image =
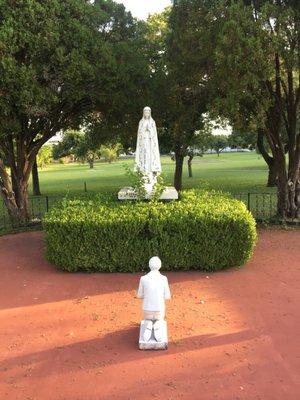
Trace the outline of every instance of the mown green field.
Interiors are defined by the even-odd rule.
[[[221,190],[232,193],[234,197],[244,202],[256,218],[262,220],[268,220],[276,214],[276,201],[275,188],[267,188],[267,167],[260,155],[253,153],[227,153],[218,155],[206,155],[202,158],[196,157],[193,163],[193,178],[188,178],[187,164],[185,163],[183,175],[183,188],[200,188]],[[42,197],[30,197],[29,203],[32,220],[40,220],[46,211],[51,208],[67,194],[76,196],[84,193],[85,182],[88,193],[117,193],[120,188],[131,184],[126,172],[124,164],[133,167],[134,159],[118,161],[112,164],[101,162],[96,163],[94,169],[90,169],[87,164],[63,164],[55,163],[40,171],[40,182]],[[161,160],[166,183],[172,186],[175,165],[170,157],[164,156]],[[0,201],[0,234],[12,230],[11,222],[2,201]],[[261,197],[260,193],[270,193]],[[30,182],[30,194],[32,194],[32,188]]]
[[[187,165],[185,162],[183,177],[183,184],[184,188],[203,188],[216,189],[226,191],[233,193],[260,192],[274,192],[274,188],[266,188],[267,174],[267,168],[263,158],[254,152],[249,153],[225,153],[217,157],[217,155],[206,155],[203,157],[196,157],[193,162],[193,178],[188,177]],[[119,188],[129,185],[129,180],[125,173],[124,163],[133,166],[133,159],[118,161],[110,164],[102,162],[96,163],[94,169],[89,169],[88,164],[52,164],[43,170],[40,170],[40,180],[41,190],[43,195],[63,195],[67,193],[73,194],[83,192],[84,188],[84,182],[86,182],[87,190],[93,192],[117,192]],[[175,165],[170,157],[164,156],[162,159],[163,170],[167,184],[172,184]]]

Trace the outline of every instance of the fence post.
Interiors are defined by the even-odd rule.
[[[251,193],[248,193],[247,200],[247,207],[250,212],[250,201]]]
[[[84,192],[87,192],[87,185],[85,181],[84,184]]]
[[[47,195],[46,197],[46,210],[48,213],[49,209],[49,199]]]

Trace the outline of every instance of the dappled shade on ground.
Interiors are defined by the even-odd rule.
[[[141,316],[139,300],[134,297],[140,274],[70,274],[59,271],[43,259],[44,246],[42,233],[29,233],[0,237],[0,257],[0,399],[60,400],[138,399],[181,399],[222,400],[245,399],[278,400],[284,399],[295,400],[300,397],[300,359],[297,350],[300,346],[299,329],[300,231],[285,231],[267,230],[259,232],[259,240],[254,257],[245,267],[208,275],[204,273],[168,273],[173,298],[168,306],[169,350],[165,352],[142,352],[137,349],[138,325]]]

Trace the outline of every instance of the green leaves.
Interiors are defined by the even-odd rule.
[[[81,270],[86,271],[106,271],[131,272],[142,271],[153,254],[157,254],[162,258],[164,270],[185,270],[194,269],[212,271],[243,264],[248,261],[252,254],[256,239],[255,221],[244,205],[244,204],[218,192],[188,191],[183,193],[180,201],[168,203],[154,202],[119,203],[102,197],[88,200],[68,200],[45,216],[44,223],[47,246],[47,257],[49,261],[70,272]]]
[[[107,114],[123,108],[128,101],[129,92],[120,97],[120,91],[125,90],[131,76],[135,80],[131,88],[131,97],[136,91],[136,83],[146,69],[146,60],[141,60],[139,25],[123,7],[110,0],[100,0],[93,2],[82,0],[32,0],[18,1],[2,0],[0,6],[0,135],[4,135],[4,130],[10,135],[16,134],[16,126],[12,127],[13,120],[17,120],[19,128],[34,138],[38,134],[54,135],[58,130],[78,127],[88,112],[95,111]],[[139,61],[135,63],[134,54]],[[137,74],[134,78],[133,71]]]

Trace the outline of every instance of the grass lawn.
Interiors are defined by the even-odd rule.
[[[196,157],[193,163],[193,178],[188,178],[187,163],[184,164],[183,183],[183,188],[196,188],[215,189],[229,192],[246,203],[256,218],[265,220],[272,217],[276,210],[276,195],[258,196],[255,193],[275,193],[275,188],[267,188],[267,167],[262,157],[253,152],[251,153],[226,153],[219,155],[206,155],[202,158]],[[88,165],[74,163],[70,164],[63,164],[55,163],[40,171],[40,182],[42,197],[29,198],[32,219],[40,219],[44,214],[47,208],[51,208],[62,197],[67,194],[75,195],[84,193],[84,183],[86,182],[88,192],[117,193],[120,188],[131,184],[125,172],[124,163],[133,167],[134,160],[121,160],[111,164],[102,162],[96,163],[94,169],[90,169]],[[167,185],[173,185],[173,179],[175,164],[170,157],[166,156],[161,159]],[[3,203],[0,200],[0,234],[11,229],[11,224]],[[246,193],[254,193],[250,198]],[[49,196],[48,205],[45,196]],[[32,188],[30,183],[30,194],[32,194]]]
[[[193,163],[193,178],[188,178],[187,167],[185,162],[183,177],[183,188],[203,188],[216,189],[226,191],[233,193],[260,192],[275,192],[274,188],[266,188],[267,174],[267,167],[262,157],[253,152],[251,153],[225,153],[217,157],[217,155],[206,155],[202,158],[196,157]],[[88,165],[77,164],[53,164],[40,171],[40,180],[41,190],[43,195],[63,195],[67,193],[79,193],[84,191],[84,182],[86,182],[88,191],[95,192],[117,192],[121,187],[129,185],[129,180],[125,173],[124,164],[133,165],[133,159],[114,162],[110,164],[101,162],[95,164],[94,169],[89,169]],[[172,184],[175,164],[168,156],[162,158],[162,165],[167,184]]]

